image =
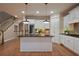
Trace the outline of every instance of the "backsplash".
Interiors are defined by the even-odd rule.
[[[77,33],[79,33],[79,23],[74,23],[74,31]]]

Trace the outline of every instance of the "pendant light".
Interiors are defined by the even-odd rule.
[[[47,16],[47,4],[49,3],[45,3],[45,7],[46,13],[45,11],[46,15],[46,18],[43,22],[45,23],[49,23],[49,21],[47,19],[48,19]]]
[[[26,19],[24,15],[25,22],[24,20],[23,22],[24,24],[28,24],[29,22],[27,19],[27,17]],[[25,3],[26,7],[26,10],[27,8],[28,3]],[[27,13],[27,10],[26,11],[25,9],[26,13]]]

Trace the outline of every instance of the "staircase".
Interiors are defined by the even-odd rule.
[[[0,32],[1,30],[0,39],[0,43],[2,43],[3,45],[4,41],[4,36],[5,34],[4,34],[8,29],[9,28],[12,26],[15,20],[15,17],[5,12],[0,12]],[[6,34],[6,35],[7,35],[8,34]]]

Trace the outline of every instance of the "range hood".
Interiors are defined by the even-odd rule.
[[[12,25],[14,23],[15,17],[5,12],[0,12],[0,31],[4,31],[8,29],[8,27]]]

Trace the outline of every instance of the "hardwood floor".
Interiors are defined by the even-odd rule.
[[[15,39],[10,41],[9,41],[4,44],[5,45],[0,45],[0,56],[75,56],[77,55],[73,53],[64,47],[58,44],[53,44],[53,51],[51,52],[20,52],[19,49],[19,39]]]

